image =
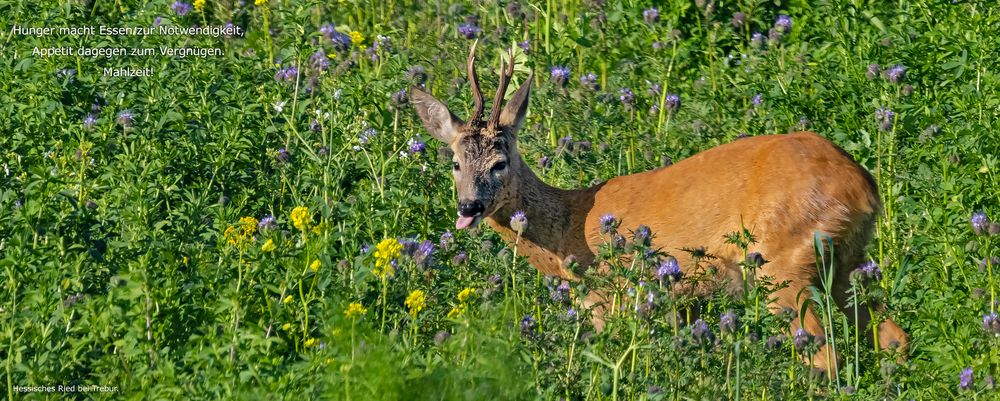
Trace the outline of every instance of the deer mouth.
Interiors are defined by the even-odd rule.
[[[460,230],[471,227],[475,227],[482,219],[482,214],[478,214],[474,216],[464,216],[459,214],[455,224],[456,230]]]

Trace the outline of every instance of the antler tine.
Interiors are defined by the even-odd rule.
[[[479,88],[478,77],[475,70],[475,55],[478,39],[472,45],[469,56],[467,66],[474,104],[474,109],[469,121],[469,125],[476,125],[481,121],[483,112],[483,104],[484,102],[482,93]]]
[[[510,79],[513,75],[514,65],[513,52],[512,48],[508,48],[508,63],[505,64],[502,59],[501,61],[500,80],[492,107],[489,123],[489,127],[494,128],[498,125],[503,101]]]

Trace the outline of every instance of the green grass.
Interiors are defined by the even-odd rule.
[[[495,0],[432,5],[416,1],[269,1],[264,5],[212,0],[181,18],[167,1],[0,2],[0,350],[0,385],[9,399],[563,399],[992,399],[998,396],[986,377],[1000,374],[999,338],[982,327],[996,293],[991,268],[979,262],[996,253],[997,236],[973,234],[969,217],[977,210],[1000,220],[997,117],[1000,112],[1000,14],[990,1],[717,1],[709,12],[697,1],[665,0],[654,24],[642,19],[651,2],[555,0],[520,3],[520,13]],[[471,41],[457,31],[470,15],[478,17],[480,77],[489,94],[502,50],[528,39],[530,51],[518,50],[514,90],[530,69],[537,79],[519,148],[531,164],[546,155],[552,167],[536,170],[547,182],[567,189],[656,166],[746,136],[810,129],[838,143],[876,176],[886,210],[869,251],[884,275],[863,294],[887,299],[888,312],[912,337],[909,358],[903,363],[860,339],[869,328],[852,327],[838,310],[827,315],[844,362],[835,381],[810,373],[788,339],[775,347],[767,339],[787,332],[788,316],[762,314],[767,285],[738,298],[722,294],[699,300],[672,297],[658,283],[646,282],[631,300],[653,291],[652,307],[636,304],[596,334],[582,310],[567,318],[570,300],[559,299],[558,281],[541,277],[489,229],[457,232],[449,246],[438,246],[428,267],[402,255],[392,277],[376,277],[374,245],[387,238],[438,239],[452,225],[455,205],[448,158],[441,157],[410,106],[392,103],[392,95],[417,83],[409,68],[423,66],[427,89],[464,117],[472,105],[463,67]],[[158,16],[168,26],[237,24],[248,32],[243,38],[14,36],[12,26],[152,26]],[[222,57],[32,57],[33,47],[210,47],[224,50]],[[15,386],[61,385],[115,385],[116,393],[16,393]],[[649,265],[625,265],[608,255],[614,276],[633,284],[649,277]],[[716,341],[706,341],[697,324],[673,326],[673,310],[697,309]],[[791,15],[792,30],[755,48],[753,32],[768,34],[779,14]],[[359,32],[364,40],[340,49],[320,31],[329,22],[341,33]],[[103,67],[153,68],[153,78],[104,78]],[[906,66],[902,82],[866,75],[869,64]],[[556,143],[566,136],[591,143],[590,149],[560,153]],[[426,307],[413,314],[404,301],[414,289],[426,292]],[[275,216],[275,228],[260,232],[240,218]],[[720,333],[719,316],[729,310],[739,317],[736,332]],[[550,67],[559,65],[572,70],[565,87],[550,81]],[[574,293],[612,284],[610,279],[593,278],[573,285]],[[322,47],[330,67],[323,71],[309,58]],[[659,108],[668,93],[680,95],[680,109]],[[959,373],[972,367],[971,388],[960,389]],[[361,317],[344,315],[351,302],[367,308]],[[275,80],[279,68],[298,67],[289,80]],[[410,140],[427,142],[424,153],[408,153]],[[579,81],[587,72],[596,74],[597,91]],[[626,87],[636,95],[632,108],[619,101]],[[306,218],[296,227],[290,213],[307,206]],[[895,113],[887,125],[875,119],[882,107]],[[740,27],[730,22],[737,11],[750,15]],[[467,287],[477,291],[462,303],[456,295]],[[370,57],[379,34],[389,39]],[[117,117],[126,109],[134,116],[127,125]]]

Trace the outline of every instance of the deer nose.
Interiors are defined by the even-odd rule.
[[[481,215],[485,209],[484,205],[478,200],[473,201],[463,201],[459,202],[458,209],[459,214],[466,217],[472,217]]]

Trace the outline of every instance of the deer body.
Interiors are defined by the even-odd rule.
[[[735,291],[741,290],[741,250],[725,241],[724,235],[745,227],[751,228],[758,241],[749,251],[763,254],[770,261],[756,273],[789,284],[773,293],[772,311],[790,308],[797,311],[809,294],[806,287],[819,285],[813,236],[818,232],[830,236],[835,252],[834,298],[850,319],[857,313],[859,327],[866,327],[871,318],[866,307],[854,309],[848,304],[849,275],[864,259],[864,250],[881,207],[874,179],[842,150],[821,136],[807,132],[746,138],[704,151],[669,167],[614,178],[587,189],[565,190],[547,185],[533,173],[516,149],[516,135],[526,112],[531,82],[529,78],[501,111],[502,95],[497,95],[489,121],[481,122],[482,101],[474,68],[474,44],[468,67],[476,106],[469,123],[463,122],[432,96],[414,87],[411,100],[431,135],[449,144],[455,155],[454,170],[459,202],[456,229],[471,227],[484,220],[508,242],[517,241],[519,254],[526,255],[530,264],[543,273],[570,279],[579,278],[561,262],[572,254],[582,265],[592,264],[602,240],[599,217],[612,213],[626,233],[642,224],[652,229],[654,247],[678,256],[681,249],[703,247],[718,258],[711,261],[720,269],[717,282]],[[907,346],[906,334],[890,319],[878,323],[880,347]],[[803,328],[813,335],[824,333],[818,314],[808,307],[803,320],[792,321],[793,329]],[[514,211],[523,211],[529,223],[519,236],[509,224]],[[824,347],[812,363],[825,369],[832,354]],[[596,293],[583,302],[601,309],[601,295]],[[501,78],[499,92],[504,94],[512,67]],[[679,257],[684,272],[692,268],[689,258]]]

